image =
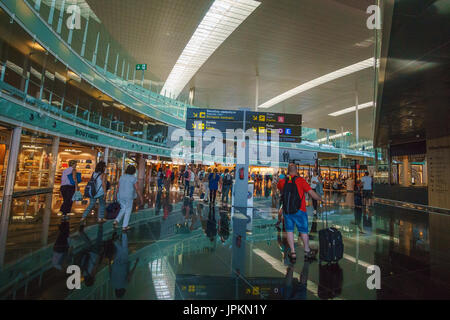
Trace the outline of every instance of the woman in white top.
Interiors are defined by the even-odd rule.
[[[139,188],[136,176],[135,177],[136,170],[135,166],[129,165],[126,170],[124,175],[121,176],[117,190],[118,190],[115,195],[115,200],[119,201],[121,208],[119,213],[113,224],[114,227],[117,227],[118,223],[123,219],[123,223],[122,225],[123,231],[129,230],[128,224],[133,207],[133,201],[136,197],[136,193],[139,197],[141,204],[143,204],[143,198]]]
[[[80,222],[83,226],[86,222],[86,219],[88,215],[92,210],[97,201],[99,201],[98,218],[98,223],[102,223],[106,221],[104,218],[104,214],[106,205],[106,196],[107,186],[106,188],[107,181],[105,171],[106,167],[106,163],[104,161],[100,161],[96,166],[95,171],[91,179],[94,179],[96,188],[95,197],[91,198],[88,206],[84,212]]]
[[[60,191],[63,198],[63,202],[60,208],[60,212],[62,213],[64,220],[70,212],[72,207],[73,202],[72,200],[74,193],[78,190],[77,173],[76,169],[77,165],[77,160],[69,160],[69,167],[63,171],[61,179],[61,184]]]

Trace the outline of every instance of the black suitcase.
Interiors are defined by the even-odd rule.
[[[327,218],[328,213],[325,212],[321,215],[326,214],[326,228],[319,231],[319,262],[324,261],[328,263],[338,262],[343,257],[344,247],[342,236],[340,231],[333,227],[328,227]]]

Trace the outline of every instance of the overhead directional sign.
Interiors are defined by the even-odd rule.
[[[279,113],[259,112],[247,112],[247,122],[268,123],[291,124],[298,125],[302,125],[302,115],[294,114]]]
[[[243,111],[231,110],[208,109],[196,108],[187,108],[187,119],[213,120],[222,121],[243,121]]]
[[[242,129],[242,121],[214,121],[210,120],[192,119],[186,119],[186,128],[188,131],[199,130],[205,131],[208,130],[213,130],[215,129],[225,133],[228,128],[233,130],[238,129]]]
[[[256,134],[267,134],[269,140],[272,132],[277,132],[279,136],[280,141],[297,143],[301,142],[301,130],[302,116],[297,114],[274,113],[266,112],[256,112],[246,111],[245,128],[247,129],[251,128]],[[205,108],[188,108],[187,112],[186,129],[190,131],[197,129],[204,131],[216,129],[225,133],[227,129],[243,129],[244,123],[244,111],[234,110],[207,109]]]
[[[147,70],[147,64],[136,64],[136,70]]]

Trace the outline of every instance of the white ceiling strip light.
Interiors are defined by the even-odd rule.
[[[269,108],[279,103],[303,92],[321,85],[334,80],[351,74],[374,66],[374,58],[370,58],[365,60],[343,68],[322,76],[305,83],[297,87],[285,92],[258,106],[258,109],[263,108]]]
[[[177,98],[183,89],[201,67],[215,51],[234,31],[261,3],[253,0],[215,0],[194,33],[181,54],[168,77],[161,91],[162,94],[168,97]]]
[[[346,108],[329,114],[327,115],[336,117],[338,116],[356,111],[356,106],[354,106],[352,107]],[[358,106],[358,110],[359,110],[374,106],[374,102],[372,101],[359,105]]]

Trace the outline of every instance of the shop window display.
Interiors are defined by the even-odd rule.
[[[24,132],[21,138],[21,141],[19,153],[17,161],[17,169],[14,192],[52,187],[49,184],[49,178],[51,163],[51,158],[52,138],[43,137],[31,132]]]

